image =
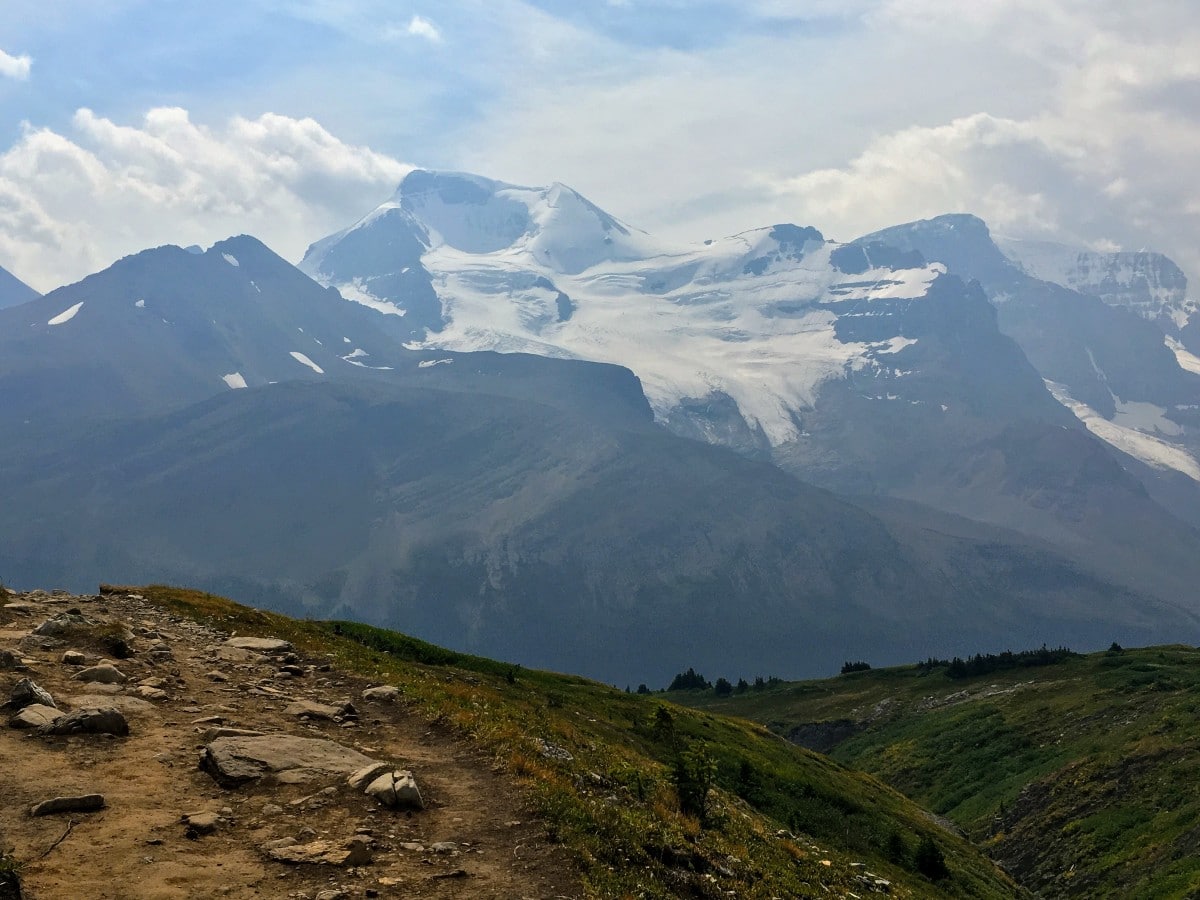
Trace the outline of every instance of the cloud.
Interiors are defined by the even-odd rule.
[[[432,43],[441,43],[443,39],[440,30],[430,20],[418,15],[413,15],[405,30],[407,35],[424,39]]]
[[[0,76],[21,80],[28,80],[32,66],[32,59],[29,55],[13,56],[0,49]]]
[[[83,108],[75,113],[70,135],[26,125],[19,140],[0,157],[0,263],[43,291],[77,279],[127,254],[164,243],[208,244],[236,233],[253,233],[287,258],[298,259],[308,243],[353,221],[387,197],[411,167],[391,157],[342,142],[311,119],[297,119],[269,113],[252,120],[236,116],[218,129],[196,124],[182,108],[159,108],[149,111],[138,126],[121,125]]]

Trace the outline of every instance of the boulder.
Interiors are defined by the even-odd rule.
[[[269,857],[278,861],[289,863],[321,864],[342,867],[360,866],[370,864],[372,860],[370,851],[365,840],[357,837],[343,843],[328,841],[315,841],[305,844],[294,844],[281,847],[277,846],[264,850]]]
[[[55,638],[70,634],[77,629],[94,625],[95,623],[77,611],[69,611],[57,615],[43,622],[32,630],[32,634],[43,637],[50,637]]]
[[[385,685],[368,688],[361,693],[364,700],[379,702],[394,702],[401,696],[401,692],[397,687],[390,685]]]
[[[293,648],[292,644],[284,640],[273,638],[247,637],[234,637],[225,641],[225,646],[241,650],[245,650],[263,654],[279,654],[291,652]]]
[[[206,744],[201,753],[200,768],[209,773],[221,786],[234,787],[273,774],[285,782],[305,781],[329,775],[346,776],[376,761],[354,750],[326,739],[300,737],[283,734],[219,737]]]
[[[85,666],[89,664],[89,658],[83,653],[77,650],[66,650],[61,657],[61,664],[71,666]]]
[[[85,708],[74,711],[39,729],[40,734],[53,735],[96,734],[110,734],[118,736],[127,736],[129,732],[128,724],[124,716],[119,710],[112,708]]]
[[[8,650],[0,650],[0,669],[16,669],[22,665],[20,657]]]
[[[58,797],[36,804],[30,811],[32,816],[41,816],[66,812],[94,812],[105,808],[106,804],[105,798],[99,794],[89,794],[80,796],[68,797]]]
[[[336,720],[357,717],[357,712],[351,703],[345,702],[338,704],[325,704],[308,700],[298,700],[287,706],[284,710],[284,714],[296,716],[306,716],[310,718]]]
[[[205,811],[185,814],[181,818],[182,823],[186,826],[185,837],[193,840],[200,836],[215,833],[222,818],[218,812]]]
[[[424,809],[424,803],[412,773],[407,771],[390,771],[380,776],[365,787],[365,793],[373,797],[383,805],[390,808],[420,810]]]
[[[8,721],[11,727],[21,729],[29,729],[40,728],[54,722],[63,717],[64,713],[52,707],[39,704],[32,704],[23,708]]]
[[[129,679],[112,664],[100,664],[81,670],[72,677],[77,680],[107,684],[123,684]]]
[[[25,678],[19,681],[14,687],[6,704],[9,708],[18,709],[35,704],[56,708],[56,703],[50,694],[30,679]]]

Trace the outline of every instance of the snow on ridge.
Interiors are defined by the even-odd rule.
[[[306,366],[318,374],[325,374],[323,370],[306,355],[298,351],[290,351],[290,356],[299,363]]]
[[[356,278],[348,283],[341,283],[334,285],[344,299],[366,306],[386,315],[404,316],[408,311],[389,301],[377,297],[372,294],[364,287],[362,279]],[[322,281],[323,286],[330,286],[331,282]],[[345,343],[349,343],[348,338]]]
[[[75,317],[84,305],[84,301],[80,301],[61,313],[48,320],[47,326],[56,326],[64,324]]]
[[[222,379],[230,389],[243,389],[247,388],[247,382],[240,372],[234,372],[222,376]]]

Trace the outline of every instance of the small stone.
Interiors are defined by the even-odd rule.
[[[443,854],[453,853],[457,851],[457,846],[456,842],[445,841],[441,842],[437,842],[431,845],[430,848],[434,853]]]
[[[316,900],[346,900],[349,896],[345,891],[337,889],[330,889],[319,892],[316,897]]]
[[[285,715],[300,716],[306,716],[310,718],[334,720],[356,715],[354,707],[348,702],[336,705],[320,703],[308,700],[298,700],[287,706],[284,710]]]
[[[401,696],[401,692],[397,687],[388,685],[374,687],[368,688],[361,693],[364,700],[379,702],[394,702]]]
[[[57,709],[39,704],[32,704],[23,708],[9,720],[10,727],[21,729],[28,729],[39,728],[52,723],[66,715]]]
[[[71,666],[84,666],[88,665],[89,659],[84,653],[76,650],[66,650],[61,657],[61,664]]]
[[[388,808],[423,810],[424,804],[419,789],[411,772],[403,771],[385,772],[369,784],[364,792]]]
[[[292,847],[298,843],[296,839],[291,837],[285,837],[278,839],[268,841],[260,845],[262,850],[268,851]]]
[[[36,804],[30,811],[32,816],[41,816],[65,812],[93,812],[103,809],[106,805],[105,798],[99,794],[90,794],[74,797],[58,797]]]
[[[160,688],[143,685],[136,688],[136,693],[142,698],[153,701],[160,701],[168,699],[168,694]]]
[[[220,822],[220,816],[217,812],[204,811],[182,815],[182,822],[187,826],[185,836],[193,840],[200,836],[215,833]]]
[[[127,681],[127,677],[114,666],[110,664],[101,664],[81,670],[73,676],[77,680],[88,682],[94,682],[102,684],[122,684]]]
[[[271,803],[267,803],[262,807],[261,814],[264,816],[273,817],[282,814],[283,808],[277,804]]]
[[[213,682],[218,683],[224,683],[228,681],[228,677],[222,672],[216,670],[205,673],[204,677]]]

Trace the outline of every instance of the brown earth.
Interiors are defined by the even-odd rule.
[[[223,646],[228,635],[169,613],[133,594],[77,595],[36,593],[0,595],[0,647],[22,659],[23,669],[0,669],[0,702],[26,676],[51,693],[61,709],[111,705],[122,709],[129,721],[130,736],[85,735],[58,738],[0,726],[0,852],[20,861],[24,897],[160,900],[269,897],[331,900],[335,897],[491,898],[574,898],[583,896],[576,870],[562,850],[548,842],[512,784],[472,747],[407,710],[403,702],[379,703],[361,698],[368,683],[312,660],[275,658]],[[338,776],[290,785],[269,778],[225,790],[197,766],[204,731],[217,725],[327,739],[414,773],[427,806],[424,811],[405,813],[386,809]],[[355,868],[276,862],[260,848],[264,842],[284,838],[342,843],[358,835],[367,839],[373,862]],[[73,648],[96,660],[105,656],[130,679],[123,685],[89,685],[71,678],[81,667],[62,663],[63,652]],[[30,807],[48,798],[102,793],[107,807],[98,812],[30,816]],[[283,711],[294,700],[354,703],[359,717],[339,721],[291,717]],[[45,620],[74,608],[94,623],[62,639],[29,634]],[[214,833],[195,835],[181,818],[202,811],[220,816]],[[124,624],[133,634],[129,658],[114,658],[111,636]]]

